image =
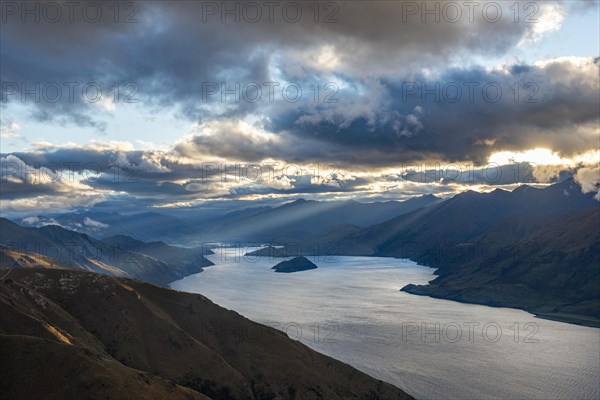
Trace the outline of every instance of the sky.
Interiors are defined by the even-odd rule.
[[[1,2],[0,39],[0,130],[2,187],[0,205],[3,214],[32,214],[94,207],[107,210],[166,210],[272,204],[298,199],[379,201],[400,200],[424,194],[447,196],[466,190],[489,191],[499,187],[509,190],[523,183],[545,185],[573,175],[585,191],[597,192],[600,179],[599,3],[587,1],[416,2],[372,1],[322,2],[225,2],[181,1],[81,2],[69,8],[64,2]]]

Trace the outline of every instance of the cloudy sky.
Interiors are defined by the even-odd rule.
[[[339,2],[263,2],[143,1],[62,3],[2,1],[0,54],[2,213],[25,214],[94,206],[127,210],[272,204],[297,198],[374,200],[397,199],[428,193],[446,196],[467,189],[487,191],[497,187],[513,188],[521,183],[547,184],[574,174],[586,191],[597,191],[599,177],[599,2],[587,1],[427,2],[359,1]]]

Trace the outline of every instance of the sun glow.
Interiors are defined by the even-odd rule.
[[[526,162],[538,165],[575,165],[580,163],[589,164],[597,163],[600,158],[600,151],[596,150],[591,151],[568,158],[561,157],[559,154],[548,149],[540,148],[530,149],[530,150],[514,152],[512,151],[503,151],[494,153],[488,158],[488,163],[494,163],[500,165],[504,165],[517,162],[517,163]]]

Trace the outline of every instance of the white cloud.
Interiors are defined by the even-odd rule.
[[[39,223],[39,217],[31,216],[32,217],[27,217],[22,219],[21,221],[23,224],[30,225],[37,225],[35,224]]]
[[[562,26],[565,16],[565,5],[556,2],[536,3],[531,2],[530,5],[524,6],[525,10],[521,10],[521,15],[518,17],[525,19],[531,23],[531,30],[527,32],[518,44],[520,46],[529,43],[538,41],[547,33],[559,30]],[[537,6],[540,9],[536,10]]]
[[[88,217],[85,217],[84,221],[83,221],[86,226],[95,228],[99,228],[104,229],[109,227],[109,225],[94,220]]]
[[[595,193],[595,199],[600,201],[600,165],[597,165],[593,167],[588,167],[580,168],[577,172],[575,176],[575,180],[582,186],[582,193]]]
[[[13,138],[20,138],[20,128],[19,124],[13,121],[7,123],[0,121],[0,138],[6,139]]]

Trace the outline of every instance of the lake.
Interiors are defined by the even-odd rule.
[[[473,305],[408,294],[398,290],[408,283],[423,284],[434,278],[433,269],[421,266],[409,260],[373,257],[347,257],[309,258],[318,265],[318,269],[288,274],[274,272],[270,268],[282,260],[268,257],[240,257],[222,251],[207,257],[216,264],[199,273],[170,284],[173,289],[202,294],[223,307],[234,310],[250,319],[283,330],[291,337],[320,352],[347,363],[364,372],[393,384],[420,399],[600,399],[600,330],[537,318],[521,310]]]

